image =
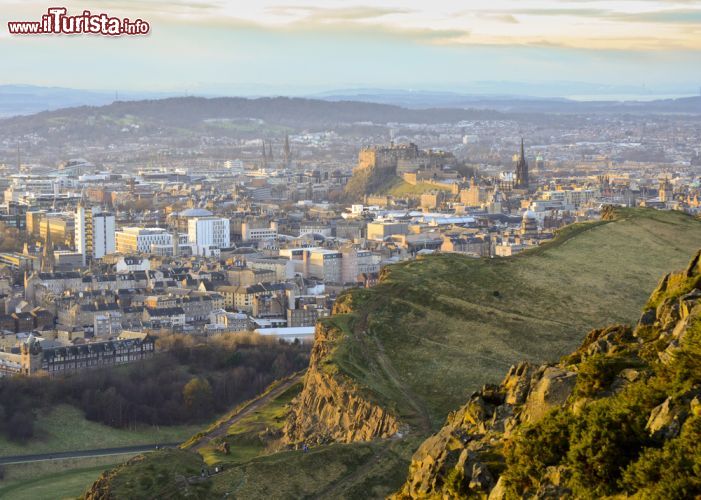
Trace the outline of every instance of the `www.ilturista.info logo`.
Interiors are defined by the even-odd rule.
[[[20,21],[8,22],[9,34],[24,35],[55,34],[87,34],[113,36],[130,35],[147,35],[151,29],[149,23],[140,19],[132,20],[125,18],[112,17],[104,13],[96,14],[86,10],[79,15],[71,16],[67,15],[67,9],[63,7],[48,8],[47,14],[43,15],[40,21]]]

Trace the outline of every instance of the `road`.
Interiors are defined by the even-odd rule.
[[[107,448],[77,451],[70,451],[28,455],[20,455],[0,457],[0,465],[4,465],[64,459],[106,456],[128,454],[136,454],[145,452],[154,451],[156,446],[154,443],[149,445],[143,445],[124,447]],[[170,448],[177,447],[180,443],[167,443],[157,445],[162,448]]]

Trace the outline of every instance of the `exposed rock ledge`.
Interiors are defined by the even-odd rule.
[[[399,420],[389,412],[362,396],[356,385],[347,377],[336,370],[334,366],[327,363],[328,359],[343,334],[331,322],[318,322],[316,328],[314,345],[302,392],[293,402],[291,411],[283,431],[283,445],[319,444],[333,442],[345,443],[391,437],[399,431]],[[338,306],[333,313],[339,313]]]

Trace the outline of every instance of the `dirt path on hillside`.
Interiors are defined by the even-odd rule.
[[[231,426],[260,408],[283,393],[291,387],[303,379],[304,373],[299,373],[268,392],[244,404],[236,413],[226,420],[220,423],[212,430],[203,436],[196,442],[187,449],[196,453],[204,446],[208,444],[214,439],[225,436]]]

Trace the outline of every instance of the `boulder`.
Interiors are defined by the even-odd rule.
[[[566,401],[572,392],[576,383],[577,373],[554,366],[549,366],[544,369],[539,380],[532,386],[523,409],[521,416],[522,420],[526,422],[533,422],[543,417],[547,412],[556,407],[562,406]]]
[[[502,384],[505,391],[505,403],[513,405],[524,403],[529,391],[532,375],[535,370],[534,366],[529,363],[520,363],[519,365],[513,366],[510,369]]]
[[[688,413],[684,405],[679,404],[675,405],[669,396],[664,402],[653,409],[650,414],[648,421],[646,425],[646,429],[654,439],[660,440],[664,440],[676,437],[679,433],[684,420]]]

